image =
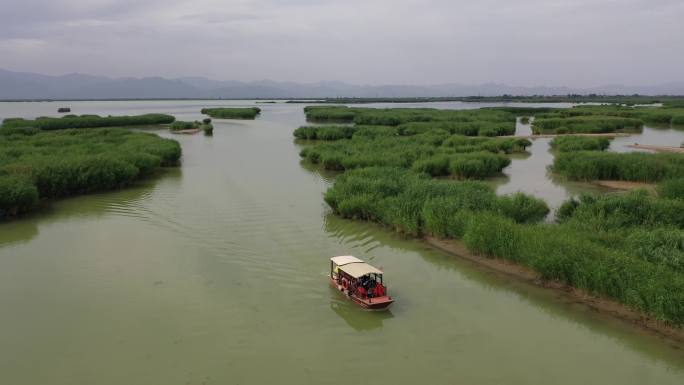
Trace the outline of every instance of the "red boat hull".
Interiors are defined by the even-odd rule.
[[[333,279],[331,277],[330,281],[331,285],[349,298],[360,306],[364,308],[375,310],[383,310],[388,308],[395,300],[389,295],[371,298],[362,298],[354,294],[349,294],[347,289],[346,290]]]

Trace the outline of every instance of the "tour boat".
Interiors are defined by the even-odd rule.
[[[353,301],[364,308],[376,310],[387,309],[395,300],[387,294],[387,288],[383,283],[383,272],[377,268],[372,266],[353,256],[337,256],[330,259],[330,281],[332,285],[346,295]]]

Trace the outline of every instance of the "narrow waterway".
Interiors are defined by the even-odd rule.
[[[301,164],[291,132],[305,121],[301,104],[262,104],[262,116],[253,121],[215,121],[214,137],[173,135],[184,147],[183,165],[129,189],[57,201],[39,214],[0,224],[0,383],[13,385],[136,384],[343,384],[353,382],[382,384],[658,384],[684,383],[684,351],[675,345],[541,289],[503,277],[370,224],[342,220],[330,215],[321,197],[332,178]],[[390,293],[398,299],[391,311],[384,313],[361,311],[329,287],[326,278],[329,256],[352,253],[384,268]],[[552,158],[545,140],[535,140],[531,155],[515,160],[499,183],[499,191],[533,190],[546,200],[548,194],[572,194],[565,183],[550,181],[545,168]],[[126,114],[153,112],[171,113],[182,120],[200,119],[199,108],[214,105],[244,105],[249,101],[135,101],[127,102],[70,102],[73,113]],[[0,117],[53,115],[60,103],[0,103]],[[665,128],[664,135],[682,135]]]

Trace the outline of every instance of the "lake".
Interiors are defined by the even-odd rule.
[[[124,190],[55,201],[46,209],[21,219],[0,224],[0,377],[2,384],[100,384],[343,384],[353,382],[382,384],[660,384],[684,383],[684,351],[676,345],[565,299],[556,293],[513,280],[370,224],[343,220],[331,215],[321,196],[335,177],[301,163],[291,131],[305,123],[302,104],[259,104],[263,114],[254,121],[215,120],[214,137],[174,135],[162,130],[152,131],[179,140],[183,148],[183,165]],[[169,113],[181,120],[201,119],[201,107],[255,105],[250,101],[113,101],[87,102],[0,103],[0,118],[56,116],[57,106],[69,106],[75,114],[110,114]],[[356,307],[328,285],[329,256],[353,254],[384,268],[389,291],[397,300],[389,312],[368,312]],[[536,139],[528,156],[518,157],[494,183],[499,192],[525,191],[544,198],[554,207],[569,196],[585,191],[605,191],[589,185],[558,180],[545,171],[554,158],[548,151],[548,139]],[[684,141],[684,131],[647,127],[641,135],[616,139],[610,148],[620,152],[633,142],[671,145]],[[475,108],[481,104],[431,103],[436,108]]]

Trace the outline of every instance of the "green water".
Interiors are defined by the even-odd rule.
[[[261,105],[263,116],[254,121],[236,122],[216,121],[214,137],[176,136],[184,150],[183,166],[129,189],[54,202],[46,210],[23,219],[0,224],[0,384],[40,384],[344,384],[348,383],[403,384],[682,384],[684,380],[684,352],[668,342],[559,298],[557,294],[519,283],[368,224],[345,221],[329,215],[321,196],[333,178],[301,164],[290,132],[304,121],[301,105]],[[367,312],[355,307],[327,285],[328,257],[352,253],[385,268],[389,291],[398,300],[389,313]],[[249,102],[68,102],[74,112],[109,114],[167,112],[186,120],[198,118],[199,106],[245,104]],[[529,158],[516,160],[499,183],[500,191],[519,185],[539,191],[546,199],[558,199],[573,192],[562,183],[549,180],[543,167],[532,170],[515,162],[551,158],[541,140]],[[0,117],[53,115],[58,103],[0,103]]]

